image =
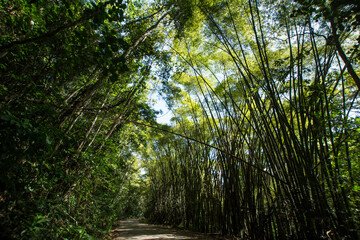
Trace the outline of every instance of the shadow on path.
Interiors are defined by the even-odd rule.
[[[194,233],[189,231],[181,230],[174,229],[163,226],[147,224],[143,223],[139,223],[139,220],[134,219],[127,220],[121,221],[119,225],[115,229],[111,231],[111,240],[149,240],[174,239],[178,240],[199,239],[205,239],[212,240],[217,239],[206,235]]]

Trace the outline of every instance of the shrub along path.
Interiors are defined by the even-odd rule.
[[[209,239],[207,240],[222,239],[216,237],[198,233],[196,233],[184,230],[174,229],[169,227],[149,224],[141,223],[136,219],[132,219],[128,220],[120,221],[118,225],[111,232],[110,239],[115,240],[136,240],[173,239],[179,240],[198,239]]]

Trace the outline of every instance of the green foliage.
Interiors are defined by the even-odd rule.
[[[13,239],[99,239],[109,232],[113,223],[120,218],[139,214],[139,205],[125,198],[128,191],[134,196],[140,193],[132,184],[133,179],[126,176],[135,174],[133,152],[141,143],[141,135],[127,123],[127,119],[153,121],[156,113],[145,103],[146,83],[151,65],[149,59],[153,61],[159,52],[157,44],[163,36],[152,33],[161,12],[143,20],[134,21],[139,15],[129,16],[129,10],[124,1],[34,1],[12,0],[1,1],[0,8],[0,124],[1,168],[0,185],[0,238]],[[152,35],[152,39],[146,37]]]
[[[359,86],[356,81],[358,66],[353,58],[359,51],[349,52],[358,32],[351,33],[351,22],[357,22],[357,4],[351,1],[347,4],[339,1],[217,1],[213,4],[198,5],[203,26],[200,31],[186,33],[173,47],[179,71],[174,73],[165,87],[169,91],[178,89],[179,95],[173,103],[175,116],[171,130],[164,129],[165,134],[156,138],[153,142],[152,153],[145,153],[149,183],[145,216],[152,222],[179,225],[205,232],[219,232],[236,236],[241,239],[326,239],[330,233],[340,239],[357,239],[359,235],[358,203],[359,165],[358,134]],[[335,17],[339,17],[335,27],[341,43],[336,46],[329,42],[334,34],[334,27],[329,28]],[[341,12],[349,14],[346,18],[340,18]],[[175,131],[175,136],[167,135]]]
[[[250,0],[216,1],[164,0],[98,1],[66,0],[52,1],[0,0],[0,170],[0,239],[101,239],[109,232],[114,222],[120,218],[145,216],[152,222],[173,224],[205,232],[219,232],[246,239],[306,239],[323,238],[331,231],[339,238],[355,238],[359,222],[360,186],[359,143],[358,50],[359,4],[355,1],[298,1]],[[172,126],[158,125],[155,120],[157,114],[146,101],[151,80],[162,84],[161,94],[175,113]]]

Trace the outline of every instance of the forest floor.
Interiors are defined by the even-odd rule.
[[[131,219],[127,220],[120,221],[111,232],[110,239],[115,240],[152,240],[173,239],[180,240],[197,239],[214,240],[223,238],[208,235],[204,234],[196,233],[190,231],[171,228],[166,226],[148,224],[139,222],[139,220],[135,219]]]

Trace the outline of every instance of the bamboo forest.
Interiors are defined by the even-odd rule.
[[[115,223],[122,219],[140,218],[148,223],[170,226],[208,234],[215,234],[228,239],[360,239],[360,2],[356,0],[0,0],[0,239],[107,239]]]

